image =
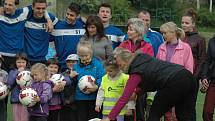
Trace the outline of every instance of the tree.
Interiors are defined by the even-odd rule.
[[[209,7],[210,5],[209,10],[210,14],[212,11],[213,0],[210,0],[210,4]]]
[[[199,12],[200,8],[200,0],[197,0],[197,9]]]

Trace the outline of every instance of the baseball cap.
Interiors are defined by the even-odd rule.
[[[78,58],[79,58],[77,54],[70,54],[66,59],[66,61],[71,60],[78,60]]]

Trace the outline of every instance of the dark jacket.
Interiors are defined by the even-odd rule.
[[[137,54],[136,56],[130,65],[128,71],[129,74],[134,74],[136,73],[141,75],[141,78],[142,80],[139,86],[140,87],[142,88],[144,92],[152,91],[156,91],[161,89],[165,86],[168,81],[175,81],[170,78],[174,78],[175,74],[176,76],[178,72],[184,69],[184,67],[180,65],[175,64],[159,60],[158,60],[155,58],[150,57],[149,55],[143,54]]]
[[[206,58],[204,63],[203,63],[201,77],[203,79],[207,78],[205,79],[210,79],[215,80],[215,53],[214,55],[215,51],[215,36],[209,40],[207,52]]]
[[[192,52],[194,60],[194,75],[196,78],[200,78],[199,77],[200,68],[202,64],[205,59],[206,55],[206,45],[205,38],[204,38],[199,34],[196,32],[187,32],[185,38],[181,41],[183,41],[189,44],[192,50]]]
[[[66,85],[64,88],[63,93],[63,97],[64,101],[63,99],[63,105],[68,106],[72,108],[74,104],[75,100],[75,91],[77,84],[77,80],[73,79],[73,81],[71,85]],[[62,73],[63,75],[69,77],[70,74],[70,70],[66,70],[66,71]]]

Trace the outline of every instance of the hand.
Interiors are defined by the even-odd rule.
[[[59,84],[55,84],[53,88],[53,92],[60,92],[65,88],[63,87]]]
[[[33,103],[37,104],[35,103],[40,102],[40,97],[37,95],[33,97],[32,103]]]
[[[73,78],[79,74],[80,73],[75,72],[77,71],[72,71],[71,69],[70,73],[70,77]]]
[[[66,81],[61,81],[63,82],[60,82],[57,84],[59,89],[59,92],[62,92],[63,91],[66,84]]]
[[[100,111],[100,106],[96,106],[95,109],[95,111],[99,113]]]
[[[209,86],[209,83],[207,79],[203,79],[201,82],[203,83],[201,83],[203,88],[207,90]]]
[[[25,68],[23,67],[19,67],[18,70],[19,72],[24,71]]]
[[[130,109],[128,110],[127,110],[125,115],[127,116],[131,116],[133,113],[131,109]]]
[[[54,31],[54,26],[52,21],[50,20],[52,19],[47,19],[46,28],[46,32],[50,32],[50,33]]]
[[[91,93],[97,91],[98,87],[96,84],[93,88],[91,88],[87,87],[87,92]]]
[[[129,100],[136,100],[136,93],[134,91],[133,93]]]
[[[60,87],[65,87],[66,83],[66,81],[64,79],[63,81],[58,83],[58,85],[62,86]]]
[[[99,121],[109,121],[111,120],[107,117],[107,118],[102,119]]]

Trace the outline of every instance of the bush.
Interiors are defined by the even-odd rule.
[[[208,8],[201,8],[199,12],[198,13],[198,19],[197,24],[201,27],[215,27],[215,15],[214,17],[215,13],[215,12],[209,13],[209,12]]]

